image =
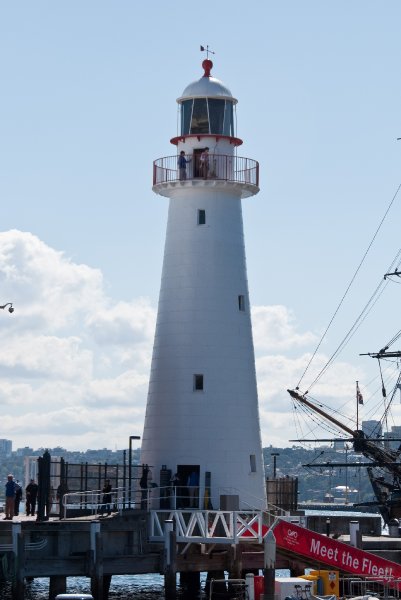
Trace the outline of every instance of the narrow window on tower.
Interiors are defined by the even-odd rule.
[[[238,307],[240,311],[245,311],[245,299],[244,295],[239,295],[238,298]]]
[[[203,209],[198,209],[197,221],[198,225],[205,225],[206,221],[206,211]]]
[[[194,387],[194,391],[203,391],[204,387],[204,378],[202,374],[195,374],[194,377],[193,385]]]
[[[254,454],[253,454],[251,455],[250,456],[250,469],[252,473],[256,472],[256,458]]]

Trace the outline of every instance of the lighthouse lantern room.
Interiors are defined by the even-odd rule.
[[[186,87],[178,102],[180,110],[179,134],[170,141],[178,149],[174,155],[156,159],[153,171],[153,191],[170,199],[158,311],[140,461],[148,466],[159,489],[152,502],[154,507],[204,509],[210,508],[261,509],[266,507],[265,481],[258,407],[257,390],[243,230],[241,199],[259,192],[259,166],[256,160],[237,156],[236,150],[243,142],[236,136],[234,114],[237,101],[223,83],[211,75],[212,62],[207,59],[203,61],[204,76]]]

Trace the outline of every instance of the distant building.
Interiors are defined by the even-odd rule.
[[[22,448],[18,448],[15,452],[16,456],[28,456],[33,454],[33,449],[29,447],[26,447]]]
[[[399,447],[401,443],[401,426],[392,426],[391,431],[392,432],[385,432],[384,435],[385,442],[384,442],[386,447],[393,450],[397,450]],[[392,441],[391,440],[393,439],[396,438],[396,440]]]
[[[10,440],[4,439],[0,439],[0,454],[1,454],[5,456],[11,456],[12,452],[12,441]]]
[[[380,421],[376,420],[365,420],[367,421],[362,421],[362,430],[367,437],[376,438],[381,438],[383,435],[382,425]]]

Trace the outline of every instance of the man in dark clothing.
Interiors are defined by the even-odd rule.
[[[29,516],[29,515],[34,516],[35,514],[36,504],[38,492],[38,484],[35,483],[34,479],[31,479],[30,482],[26,488],[26,515]]]
[[[15,484],[15,488],[14,509],[14,515],[17,516],[19,515],[19,509],[20,503],[22,499],[22,488],[18,480],[17,480]]]
[[[14,515],[15,502],[16,484],[13,479],[13,475],[9,474],[7,478],[7,482],[5,485],[5,514],[6,512],[5,520],[12,520]]]
[[[57,500],[59,504],[59,519],[63,519],[65,515],[65,508],[63,500],[64,496],[69,493],[69,489],[67,483],[64,479],[62,479],[57,489],[56,494]],[[50,510],[49,509],[48,514],[50,514]]]
[[[187,163],[191,162],[191,159],[186,159],[185,156],[185,152],[181,151],[179,156],[178,158],[179,178],[181,180],[186,180],[186,167]]]
[[[148,491],[148,482],[150,471],[150,470],[147,464],[146,465],[142,465],[142,475],[139,482],[141,489],[141,509],[147,510]]]
[[[102,501],[103,505],[101,509],[102,516],[105,510],[109,516],[111,513],[112,493],[112,487],[110,483],[110,480],[105,480],[105,483],[102,490],[103,498],[102,496]]]

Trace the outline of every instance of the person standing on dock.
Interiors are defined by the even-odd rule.
[[[37,499],[38,491],[38,484],[35,483],[34,479],[31,479],[28,485],[25,490],[26,494],[26,516],[35,516],[36,503]]]
[[[141,488],[141,509],[145,510],[147,509],[148,493],[149,482],[147,481],[152,478],[149,467],[146,463],[142,467],[142,475],[139,483]]]
[[[22,487],[19,482],[18,479],[15,483],[15,487],[14,508],[14,516],[18,516],[19,515],[19,511],[20,503],[22,499]]]
[[[101,512],[102,516],[105,510],[110,517],[111,512],[112,494],[111,495],[112,489],[112,487],[110,483],[110,480],[106,479],[102,491],[103,496],[102,499],[103,506],[102,504]]]
[[[5,485],[5,512],[6,516],[3,518],[6,520],[12,520],[14,515],[15,500],[16,490],[16,484],[13,479],[13,475],[9,474],[7,478],[7,482]]]
[[[63,500],[64,496],[69,493],[69,489],[67,483],[65,479],[62,479],[57,489],[56,496],[57,500],[59,504],[59,519],[63,519],[65,515],[65,508]],[[48,510],[48,515],[50,515],[51,509],[52,499],[50,502],[50,506]]]

